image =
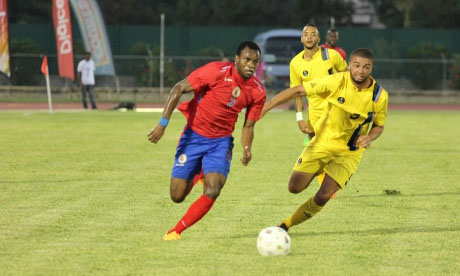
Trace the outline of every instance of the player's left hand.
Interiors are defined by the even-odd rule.
[[[156,125],[148,134],[148,140],[151,142],[156,144],[161,138],[162,137],[164,133],[165,127],[160,125]]]
[[[366,148],[370,147],[372,140],[368,135],[363,135],[358,138],[357,143],[358,145],[364,148]]]
[[[250,161],[252,157],[252,155],[248,146],[246,146],[243,151],[243,157],[241,159],[242,164],[245,166],[247,166]]]

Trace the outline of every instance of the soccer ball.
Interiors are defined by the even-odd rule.
[[[257,248],[259,253],[264,256],[270,256],[285,255],[289,253],[291,244],[290,242],[290,238],[288,234],[285,230],[281,228],[276,226],[272,226],[264,229],[259,233],[257,240]]]

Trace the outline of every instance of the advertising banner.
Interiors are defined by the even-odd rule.
[[[74,56],[72,34],[70,12],[68,0],[52,0],[52,7],[53,19],[56,41],[59,75],[61,77],[72,79],[70,80],[75,81]]]
[[[76,16],[83,39],[83,42],[86,50],[92,54],[92,58],[96,65],[95,75],[115,75],[114,67],[110,45],[106,31],[105,25],[96,0],[70,0],[70,3]]]
[[[8,18],[7,7],[7,0],[0,0],[0,72],[4,73],[5,75],[9,77],[11,76],[10,65],[9,38]]]

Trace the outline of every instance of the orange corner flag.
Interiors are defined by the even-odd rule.
[[[48,63],[47,56],[44,56],[43,59],[41,67],[41,71],[45,76],[48,75]]]

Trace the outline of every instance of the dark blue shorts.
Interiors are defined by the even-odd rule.
[[[176,151],[175,160],[172,171],[172,177],[182,179],[191,179],[203,169],[204,174],[216,172],[221,174],[227,177],[230,170],[230,166],[232,158],[233,141],[233,137],[209,138],[204,137],[198,134],[189,128],[190,129],[185,130],[180,139]]]

